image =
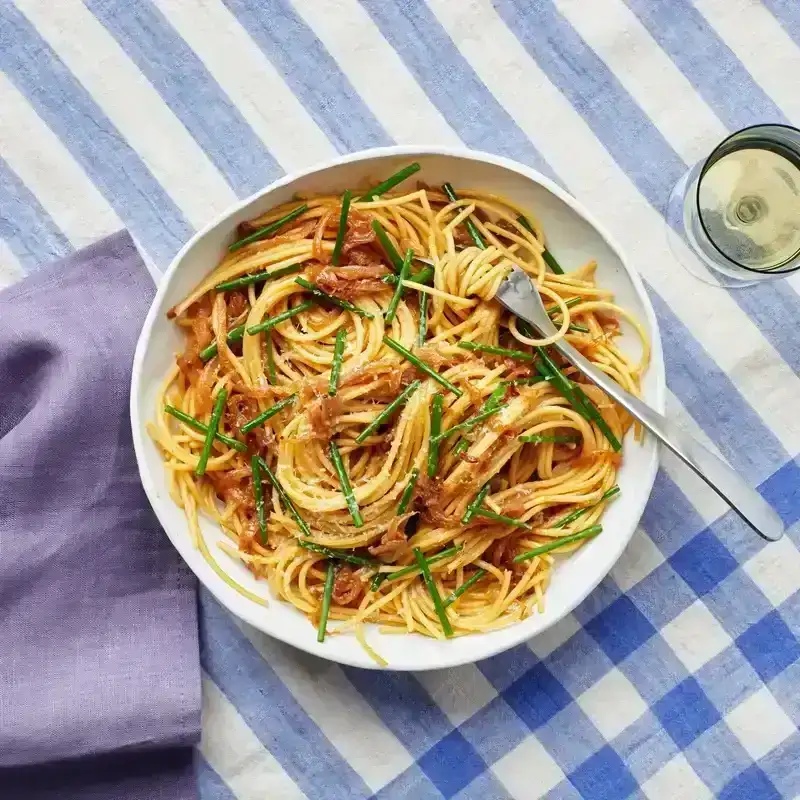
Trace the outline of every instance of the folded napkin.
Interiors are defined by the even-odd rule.
[[[128,234],[120,233],[61,262],[0,293],[0,799],[180,800],[196,796],[191,747],[200,733],[200,681],[194,580],[156,522],[140,484],[132,446],[128,402],[133,349],[154,289],[151,280]]]

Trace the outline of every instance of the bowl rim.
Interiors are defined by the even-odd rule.
[[[623,250],[602,224],[575,198],[549,178],[534,169],[506,157],[467,148],[432,145],[399,145],[366,149],[318,162],[304,169],[291,172],[224,210],[193,235],[180,249],[157,283],[156,291],[139,336],[133,358],[129,406],[135,456],[142,485],[161,527],[188,567],[200,582],[230,613],[267,635],[309,654],[337,663],[360,668],[397,671],[423,671],[461,666],[490,658],[545,633],[580,605],[612,570],[632,538],[651,494],[659,464],[659,446],[655,443],[643,484],[645,489],[631,502],[634,522],[627,534],[617,538],[604,561],[604,568],[574,596],[574,601],[554,616],[544,628],[532,634],[526,632],[524,621],[508,626],[507,631],[519,630],[518,634],[494,646],[485,646],[473,655],[445,657],[432,664],[427,661],[382,667],[368,659],[364,661],[331,654],[323,648],[314,648],[315,642],[289,638],[266,627],[258,605],[250,603],[240,609],[233,609],[217,584],[206,580],[195,572],[185,552],[191,545],[187,538],[173,535],[159,510],[155,478],[146,467],[144,421],[140,418],[138,398],[142,391],[143,366],[163,298],[186,256],[201,240],[220,224],[260,198],[302,178],[338,166],[380,158],[440,156],[456,158],[492,165],[514,172],[544,188],[565,204],[595,231],[618,258],[642,305],[650,335],[651,351],[650,370],[655,370],[648,404],[660,413],[664,413],[666,393],[665,373],[659,325],[641,276],[631,267]]]

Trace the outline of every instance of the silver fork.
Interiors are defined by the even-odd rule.
[[[779,516],[766,502],[757,491],[752,488],[725,462],[716,456],[703,445],[672,422],[623,389],[607,375],[595,367],[562,337],[552,345],[574,366],[637,420],[692,469],[729,504],[731,508],[763,538],[770,541],[777,541],[783,534],[784,526]],[[510,311],[533,326],[544,338],[557,331],[545,308],[539,293],[525,272],[516,267],[497,290],[496,299]]]

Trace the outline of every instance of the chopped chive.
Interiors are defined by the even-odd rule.
[[[580,296],[574,297],[563,302],[567,308],[571,308],[574,306],[583,302],[584,298]],[[556,315],[561,311],[557,304],[553,306],[549,307],[548,306],[547,311],[550,316]]]
[[[403,181],[421,169],[420,163],[414,162],[390,176],[390,177],[378,184],[358,199],[358,202],[367,202],[372,200],[390,190]]]
[[[259,528],[261,543],[265,546],[267,543],[266,514],[262,483],[263,479],[260,468],[258,455],[251,456],[251,468],[256,511]]]
[[[597,524],[577,533],[552,541],[521,554],[514,557],[513,561],[517,563],[533,558],[579,540],[594,536],[602,532],[602,525]]]
[[[243,324],[230,330],[225,338],[229,345],[234,342],[239,341],[243,338],[245,331],[245,325]],[[216,355],[217,355],[218,349],[216,341],[215,341],[199,352],[198,357],[205,363]]]
[[[583,324],[571,323],[568,329],[569,332],[573,332],[590,333],[590,329],[586,326],[582,325]]]
[[[425,584],[432,599],[437,615],[439,618],[446,637],[451,637],[453,633],[451,625],[446,615],[446,611],[430,571],[428,562],[419,548],[414,548],[413,552]]]
[[[175,418],[192,428],[202,433],[207,433],[209,427],[195,418],[177,409],[170,405],[165,405],[165,411]],[[215,439],[221,443],[226,445],[240,452],[246,452],[248,448],[246,444],[216,431]]]
[[[421,380],[416,380],[405,388],[401,394],[386,407],[383,411],[378,414],[358,436],[355,441],[357,444],[361,444],[367,437],[373,433],[397,411],[401,407],[405,405],[412,394],[418,389],[421,384]]]
[[[420,293],[419,306],[419,317],[417,339],[418,346],[424,346],[427,337],[428,319],[428,310],[429,298],[427,293]]]
[[[330,456],[342,490],[349,511],[353,520],[355,527],[359,528],[363,526],[364,522],[354,495],[350,481],[345,469],[338,447],[332,439],[329,444],[329,448]]]
[[[485,569],[479,568],[472,576],[450,594],[443,602],[445,608],[448,607],[473,586],[487,573]]]
[[[227,389],[223,387],[219,391],[217,395],[206,434],[203,446],[195,472],[196,476],[204,476],[208,460],[209,459],[214,439],[218,431],[218,427],[224,410],[228,395]]]
[[[533,434],[526,436],[519,436],[518,441],[531,444],[551,443],[562,444],[575,443],[581,440],[578,436],[564,435],[551,435]]]
[[[329,387],[328,392],[329,396],[335,396],[337,392],[339,379],[342,365],[347,333],[345,328],[340,328],[337,334],[334,347],[333,359],[329,381]]]
[[[278,278],[301,271],[305,268],[300,264],[292,264],[272,271],[268,271],[247,275],[221,283],[215,286],[216,291],[225,291],[243,288],[256,283]]]
[[[324,642],[326,631],[327,622],[329,614],[332,596],[335,577],[335,563],[332,561],[328,561],[327,570],[322,599],[322,605],[318,627],[317,640],[320,643]]]
[[[293,403],[297,396],[295,393],[278,402],[257,416],[240,427],[241,433],[246,434],[265,422],[285,408]]]
[[[275,232],[284,225],[292,221],[308,210],[308,206],[303,204],[290,212],[283,217],[261,228],[240,240],[233,243],[228,248],[230,252],[236,251],[249,244],[267,237]]]
[[[536,375],[523,378],[519,378],[515,379],[509,381],[509,384],[517,386],[520,385],[529,385],[527,386],[535,385],[542,382],[545,382],[549,379],[541,375]]]
[[[463,525],[469,524],[481,506],[489,491],[489,482],[487,481],[481,488],[476,496],[467,507],[461,521]]]
[[[439,443],[441,429],[443,405],[444,397],[438,393],[433,396],[431,405],[430,418],[430,435],[428,456],[427,463],[427,473],[428,477],[433,478],[436,474],[438,470],[439,452]]]
[[[267,367],[267,374],[268,380],[271,385],[275,384],[277,380],[274,353],[274,345],[272,335],[272,329],[265,331],[264,339]]]
[[[486,249],[486,244],[473,221],[468,216],[463,223],[477,247],[481,249]],[[442,187],[443,191],[451,202],[456,202],[459,198],[450,183],[444,183]]]
[[[552,255],[549,250],[545,247],[542,253],[543,258],[554,274],[564,274],[564,271],[557,261]]]
[[[542,254],[544,260],[555,274],[564,274],[564,271],[553,256],[550,254],[549,250],[545,247]],[[517,221],[531,233],[535,236],[535,232],[526,217],[522,215],[517,217]]]
[[[402,494],[397,510],[397,515],[402,516],[406,511],[411,500],[413,493],[419,475],[419,471],[416,467],[411,470],[409,480]]]
[[[614,451],[620,451],[621,444],[612,431],[609,426],[596,407],[579,386],[571,381],[563,374],[544,348],[537,348],[542,360],[536,365],[541,374],[549,378],[553,386],[557,388],[579,414],[588,420],[595,423],[610,443]]]
[[[469,440],[462,438],[456,445],[452,451],[453,456],[458,456],[469,448]]]
[[[350,190],[345,190],[343,197],[338,230],[332,255],[332,263],[335,267],[338,265],[347,228],[348,217],[351,200],[351,194]]]
[[[268,318],[253,326],[247,328],[247,335],[256,335],[261,332],[269,330],[282,322],[287,320],[313,307],[314,304],[310,301],[304,301],[298,305],[273,317]]]
[[[439,374],[398,342],[385,335],[383,338],[384,343],[407,360],[417,368],[433,379],[458,397],[462,396],[463,392],[448,380]]]
[[[475,515],[516,527],[520,527],[530,531],[532,529],[530,525],[524,521],[496,513],[486,509],[479,508],[475,511]]]
[[[297,540],[297,543],[302,547],[308,550],[319,554],[331,559],[349,563],[359,566],[375,566],[381,563],[371,558],[362,557],[347,551],[335,549],[304,540]]]
[[[427,283],[434,275],[434,268],[429,266],[416,273],[410,274],[404,280],[412,281],[423,284]],[[381,278],[382,281],[390,285],[397,285],[399,278],[397,274],[390,274]]]
[[[388,258],[390,265],[394,272],[399,274],[403,262],[385,230],[377,219],[373,219],[371,226],[377,237]]]
[[[573,522],[582,516],[595,506],[588,506],[581,508],[575,509],[550,527],[562,528]],[[611,498],[620,493],[620,488],[615,485],[603,494],[598,502],[602,502]]]
[[[494,415],[507,408],[506,404],[493,406],[452,427],[432,438],[432,441],[437,443],[442,440],[457,432],[468,430],[479,424]]]
[[[418,566],[413,564],[399,570],[388,573],[379,573],[372,578],[371,591],[376,591],[384,581],[394,580],[414,574],[418,571]],[[455,555],[463,549],[463,545],[455,545],[440,552],[428,558],[427,561],[428,565],[433,564]]]
[[[313,295],[317,300],[329,303],[343,309],[359,315],[365,318],[370,319],[374,318],[372,314],[361,309],[348,301],[337,298],[325,292],[312,283],[302,278],[298,278],[294,281]]]
[[[311,536],[311,531],[308,525],[302,518],[293,503],[280,483],[270,469],[263,458],[259,458],[259,462],[262,473],[266,474],[271,483],[277,492],[284,507],[293,518],[303,534],[306,536]]]
[[[462,341],[458,343],[458,347],[471,351],[484,353],[511,358],[515,360],[520,360],[528,362],[532,362],[536,359],[532,354],[523,352],[519,350],[488,345],[484,345],[466,341]]]
[[[404,290],[403,282],[407,277],[413,254],[413,250],[409,248],[406,252],[395,289],[387,309],[385,320],[385,324],[391,324],[395,316],[398,305]]]

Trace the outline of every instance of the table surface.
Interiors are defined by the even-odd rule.
[[[234,202],[288,172],[344,152],[393,143],[459,144],[508,156],[551,175],[603,220],[647,282],[661,324],[669,387],[668,412],[715,447],[776,505],[790,529],[783,541],[765,547],[697,480],[666,455],[642,523],[626,553],[597,591],[562,623],[524,646],[477,665],[424,674],[391,674],[343,668],[301,654],[237,623],[203,592],[204,733],[197,760],[203,800],[235,798],[568,798],[790,798],[800,796],[800,525],[800,413],[799,281],[795,279],[732,292],[701,285],[675,264],[667,247],[662,214],[671,186],[730,131],[758,122],[800,122],[800,2],[784,0],[409,0],[0,0],[0,281],[10,283],[49,258],[71,252],[125,225],[159,271],[194,231]]]

